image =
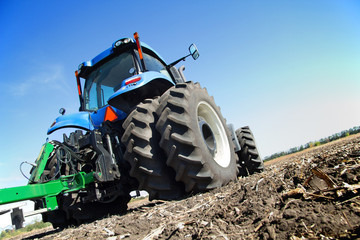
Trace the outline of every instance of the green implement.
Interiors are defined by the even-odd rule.
[[[44,170],[47,162],[51,153],[54,149],[54,146],[48,142],[43,145],[39,155],[35,162],[36,168],[32,172],[31,174],[29,183],[31,183],[40,182],[40,178],[43,173]]]
[[[56,210],[58,206],[56,195],[73,192],[86,188],[88,184],[94,182],[94,173],[92,172],[88,173],[80,172],[71,175],[63,176],[57,179],[42,183],[40,181],[42,175],[50,155],[54,151],[54,146],[49,143],[45,143],[42,148],[38,158],[35,162],[36,166],[30,177],[29,185],[10,188],[0,189],[0,205],[10,203],[27,200],[43,199],[43,203],[48,211]]]
[[[62,193],[66,193],[78,191],[85,188],[87,184],[94,182],[94,176],[92,172],[90,173],[79,172],[79,173],[73,175],[63,176],[56,180],[53,180],[47,183],[29,184],[25,186],[22,186],[10,188],[0,189],[0,205],[15,202],[26,200],[45,198],[46,205],[48,210],[53,210],[57,209],[57,205],[56,196]]]

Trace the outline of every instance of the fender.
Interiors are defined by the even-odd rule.
[[[126,114],[118,109],[106,105],[102,108],[94,112],[85,112],[85,111],[59,116],[48,130],[47,134],[50,134],[55,131],[64,128],[79,128],[85,130],[91,131],[99,128],[104,121],[109,120],[121,120],[126,118]],[[115,114],[113,119],[107,119],[106,114],[108,109]]]
[[[147,98],[152,98],[156,96],[160,96],[168,89],[174,85],[170,77],[166,75],[159,72],[153,71],[148,71],[143,73],[142,73],[124,80],[119,88],[108,100],[108,104],[128,114],[129,114],[133,106],[136,106],[138,103]]]
[[[163,79],[168,81],[172,86],[172,80],[167,76],[158,72],[154,71],[149,71],[142,73],[124,80],[123,81],[120,87],[108,100],[109,103],[115,98],[122,94],[129,92],[142,87],[143,86],[156,79]]]
[[[54,122],[48,130],[47,135],[48,133],[48,135],[57,130],[64,128],[79,128],[85,130],[90,130],[90,131],[95,129],[91,121],[90,114],[90,112],[79,112],[75,113],[69,114],[59,116]]]

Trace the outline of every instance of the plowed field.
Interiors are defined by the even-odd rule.
[[[360,136],[359,134],[266,163],[266,171],[260,174],[256,174],[231,183],[219,189],[197,195],[178,201],[141,201],[130,204],[128,213],[122,216],[118,215],[112,216],[73,228],[62,230],[47,229],[47,232],[32,234],[26,238],[53,239],[291,239],[298,239],[303,237],[311,239],[359,238],[360,223]]]

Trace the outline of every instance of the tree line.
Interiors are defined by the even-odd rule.
[[[312,141],[300,146],[291,148],[288,151],[284,151],[273,154],[264,158],[264,161],[267,161],[273,159],[290,154],[294,153],[299,152],[308,148],[319,146],[326,143],[351,135],[355,134],[360,132],[360,126],[356,126],[354,127],[334,134],[316,141]]]

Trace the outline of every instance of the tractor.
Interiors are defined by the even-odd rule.
[[[190,195],[220,187],[240,177],[263,171],[264,165],[257,149],[254,137],[248,126],[235,130],[232,124],[227,124],[214,100],[200,84],[185,80],[184,65],[176,69],[175,65],[191,56],[195,61],[199,56],[199,52],[194,43],[189,46],[189,54],[169,64],[164,61],[157,52],[139,39],[139,35],[135,33],[133,38],[123,38],[114,42],[110,47],[89,61],[81,63],[75,73],[80,105],[78,113],[66,114],[64,109],[59,110],[60,115],[51,125],[47,133],[49,134],[64,128],[77,128],[73,133],[64,134],[62,142],[54,140],[45,143],[31,170],[28,185],[0,190],[0,204],[29,199],[35,201],[35,213],[41,213],[44,221],[51,222],[54,227],[67,227],[100,218],[108,214],[121,214],[126,212],[131,190],[146,190],[150,199],[172,200],[184,198]]]

